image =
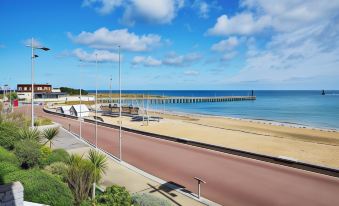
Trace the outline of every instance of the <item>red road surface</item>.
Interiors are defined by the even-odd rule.
[[[283,166],[241,157],[173,142],[145,136],[128,132],[123,132],[122,152],[124,161],[151,174],[167,181],[172,181],[181,185],[193,192],[197,193],[197,182],[192,178],[196,176],[208,182],[202,186],[202,196],[223,205],[258,205],[262,206],[283,205],[305,205],[309,206],[314,205],[328,205],[339,206],[339,179],[332,177]],[[98,147],[103,149],[118,157],[119,150],[118,131],[115,129],[98,126]],[[45,116],[62,125],[67,128],[70,123],[72,132],[79,133],[79,121],[44,113],[41,108],[35,110],[39,116]],[[88,123],[82,123],[82,137],[95,144],[95,125]]]

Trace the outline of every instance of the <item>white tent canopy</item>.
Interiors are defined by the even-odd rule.
[[[70,110],[72,106],[62,106],[57,108],[57,112],[59,112],[65,114],[70,115]]]
[[[70,110],[70,114],[74,116],[81,117],[85,117],[89,116],[89,110],[87,106],[83,104],[79,105],[75,105],[71,106]]]

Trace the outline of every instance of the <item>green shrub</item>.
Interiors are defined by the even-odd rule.
[[[5,175],[19,170],[19,167],[16,165],[9,162],[0,162],[0,184],[4,184],[3,178]]]
[[[66,150],[62,149],[54,149],[51,154],[44,160],[41,163],[42,166],[46,166],[51,164],[55,162],[67,162],[68,158],[69,160],[69,155]]]
[[[60,180],[65,181],[66,181],[67,171],[67,165],[63,162],[55,162],[45,167],[45,171],[46,171],[58,177]]]
[[[136,194],[132,196],[132,201],[133,205],[138,206],[171,206],[171,204],[168,200],[160,198],[157,197],[152,195],[147,194],[143,193],[145,194]]]
[[[26,168],[31,168],[38,165],[41,157],[42,155],[40,150],[40,146],[37,142],[27,139],[20,141],[15,144],[14,154],[16,155],[20,162],[22,168],[28,169]]]
[[[10,162],[10,163],[18,165],[19,163],[19,161],[17,157],[11,152],[7,150],[2,147],[0,147],[0,162]]]
[[[40,133],[40,132],[37,128],[31,129],[33,128],[28,128],[24,127],[26,128],[22,128],[18,131],[18,135],[17,135],[20,140],[30,140],[34,141],[39,142],[41,138]]]
[[[14,123],[3,121],[4,122],[0,122],[0,146],[1,146],[7,149],[12,150],[14,147],[15,142],[19,139],[17,139],[17,134],[18,128]]]
[[[113,185],[113,186],[106,188],[106,191],[99,195],[97,195],[97,198],[96,198],[98,206],[130,206],[131,204],[131,197],[129,193],[126,189],[127,188],[123,187],[117,185]]]
[[[50,119],[42,117],[38,117],[40,118],[35,119],[34,124],[35,126],[39,126],[50,125],[54,123],[50,120]]]
[[[35,169],[29,170],[22,170],[18,171],[5,175],[4,179],[5,183],[11,183],[9,182],[19,181],[23,184],[24,188],[24,199],[27,201],[40,203],[49,205],[58,206],[62,206],[73,205],[74,200],[72,194],[70,190],[65,183],[63,183],[57,178],[52,175],[42,171]]]
[[[74,195],[74,197],[76,205],[80,205],[80,204],[88,199],[88,197],[92,184],[94,181],[94,167],[92,163],[88,160],[83,158],[83,156],[76,155],[72,154],[67,162],[67,175],[66,180],[70,189],[71,189]]]
[[[43,167],[44,167],[44,163],[46,162],[50,155],[51,155],[52,151],[49,147],[43,146],[40,147],[41,156],[39,162],[39,164]]]

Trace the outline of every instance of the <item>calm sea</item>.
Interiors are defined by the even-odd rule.
[[[339,129],[339,90],[334,91],[326,91],[326,95],[321,95],[321,91],[298,91],[294,90],[284,91],[261,90],[253,92],[257,96],[257,100],[253,101],[225,102],[205,103],[183,104],[165,104],[165,110],[170,111],[175,111],[189,113],[213,115],[253,119],[267,120],[281,122],[299,124],[314,127],[332,129]],[[122,93],[142,94],[172,96],[185,96],[196,97],[219,96],[244,95],[250,95],[251,91],[235,90],[229,90],[225,91],[219,90],[205,90],[201,91],[197,90],[152,90],[148,91],[144,90],[129,90]],[[149,109],[164,109],[164,105],[151,105]],[[107,93],[110,91],[100,89],[99,93]],[[117,91],[113,91],[115,94]]]

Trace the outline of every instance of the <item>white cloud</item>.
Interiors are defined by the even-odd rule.
[[[173,66],[183,66],[188,65],[195,62],[199,61],[202,57],[202,55],[198,53],[191,53],[184,55],[178,55],[175,53],[170,53],[164,58],[163,63],[163,64]]]
[[[330,20],[327,24],[315,25],[298,29],[292,32],[288,32],[275,35],[264,50],[258,51],[249,56],[246,60],[244,68],[236,75],[227,81],[231,83],[242,82],[258,81],[272,85],[279,85],[284,88],[292,82],[299,88],[310,89],[316,88],[323,85],[332,88],[338,88],[339,84],[332,81],[333,77],[339,76],[339,72],[338,68],[339,64],[339,26],[334,26]]]
[[[125,10],[122,18],[122,22],[130,26],[134,25],[135,21],[139,20],[146,21],[151,23],[155,23],[162,24],[169,23],[176,17],[177,13],[180,9],[184,7],[185,1],[183,0],[130,0],[126,1],[120,0],[84,0],[82,4],[84,6],[91,7],[95,9],[99,13],[105,15],[113,12],[115,8],[121,7]]]
[[[128,24],[133,24],[136,20],[140,19],[148,22],[161,24],[170,23],[174,19],[177,14],[178,10],[182,8],[184,4],[184,0],[131,0],[127,6],[125,12],[123,16],[123,22],[128,22]]]
[[[111,31],[104,27],[92,32],[88,32],[84,31],[74,37],[71,33],[68,33],[69,38],[75,43],[90,46],[88,47],[99,49],[116,49],[119,44],[123,50],[134,51],[146,51],[151,49],[155,46],[159,45],[161,41],[161,37],[155,34],[151,34],[143,35],[139,36],[133,33],[130,33],[127,29],[113,30]]]
[[[116,8],[122,5],[123,0],[84,0],[82,4],[82,6],[88,7],[92,7],[99,13],[103,15],[109,14],[110,13]]]
[[[251,35],[251,34],[259,32],[266,28],[270,26],[271,20],[272,19],[268,16],[262,16],[258,18],[252,17],[254,16],[250,13],[240,13],[235,16],[230,18],[226,15],[223,15],[218,18],[216,23],[213,28],[210,28],[207,32],[207,34],[212,35],[219,35],[219,36],[236,34],[245,35]]]
[[[205,0],[195,0],[192,5],[192,8],[196,10],[199,16],[199,17],[204,18],[208,18],[211,11],[216,9],[218,10],[222,8],[219,6],[217,1],[212,1],[210,0],[206,2]]]
[[[309,26],[311,24],[317,23],[332,17],[338,14],[339,4],[339,0],[328,0],[324,1],[314,0],[286,0],[282,1],[260,0],[243,0],[241,3],[242,7],[246,8],[251,10],[258,15],[264,14],[270,17],[272,21],[271,23],[274,28],[278,31],[292,31],[301,27]]]
[[[183,73],[187,76],[196,76],[200,74],[199,71],[193,70],[188,70]]]
[[[228,61],[234,58],[237,54],[237,52],[235,51],[231,51],[233,52],[228,52],[223,55],[222,56],[220,59],[222,61]]]
[[[214,51],[222,52],[227,50],[231,50],[235,48],[237,45],[238,47],[239,42],[238,38],[233,36],[225,40],[221,40],[221,41],[217,43],[212,45],[211,50]]]
[[[199,16],[203,18],[208,18],[209,16],[210,8],[209,4],[202,0],[196,0],[193,4],[193,8],[195,8],[198,12]]]
[[[113,53],[109,51],[105,50],[95,50],[91,53],[89,53],[79,48],[77,49],[75,49],[72,53],[73,56],[77,57],[80,61],[87,62],[96,62],[96,60],[99,62],[118,62],[119,60],[119,56],[117,53]]]
[[[35,39],[33,39],[33,46],[36,47],[42,47],[43,45],[39,40]],[[27,39],[23,42],[26,46],[27,45],[31,46],[32,44],[32,39],[30,38],[31,39]]]
[[[141,64],[148,67],[153,67],[160,66],[162,64],[161,60],[156,59],[150,56],[146,57],[142,56],[135,56],[132,61],[132,64],[135,65],[139,65]]]
[[[224,14],[218,18],[216,23],[212,28],[208,29],[207,34],[212,35],[250,35],[262,32],[266,29],[273,29],[276,31],[292,31],[301,27],[306,27],[316,23],[318,23],[338,15],[339,5],[339,1],[337,0],[323,2],[318,0],[310,0],[306,1],[300,0],[286,0],[282,1],[260,0],[242,0],[241,5],[244,9],[244,11],[231,17]]]

